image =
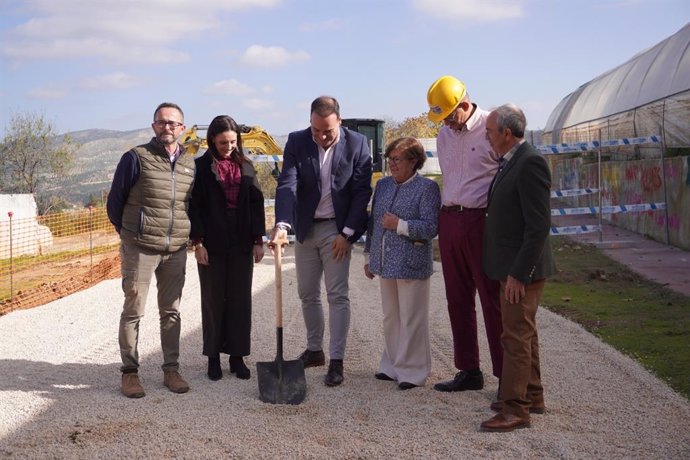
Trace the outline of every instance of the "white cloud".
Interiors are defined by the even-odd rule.
[[[462,19],[465,20],[473,20],[485,22],[516,18],[524,16],[524,5],[527,0],[412,0],[413,7],[424,13],[444,19],[449,21]]]
[[[67,96],[68,92],[67,89],[58,87],[47,86],[45,87],[38,87],[33,89],[28,92],[28,96],[35,99],[61,99]]]
[[[243,106],[250,109],[255,110],[264,110],[268,109],[272,107],[272,102],[268,100],[264,99],[254,98],[250,98],[252,99],[247,99],[243,102]]]
[[[119,0],[115,3],[96,0],[87,1],[79,0],[24,0],[23,12],[32,16],[23,23],[3,33],[0,48],[0,55],[16,60],[80,58],[100,58],[108,61],[155,64],[188,60],[189,56],[178,48],[188,37],[216,29],[226,29],[233,26],[221,21],[220,12],[231,10],[274,7],[283,0],[195,0],[191,10],[189,0]]]
[[[302,23],[300,26],[300,30],[304,32],[324,31],[328,31],[339,30],[344,28],[346,24],[345,22],[337,19],[330,19],[325,21],[317,22],[312,22]]]
[[[222,95],[245,96],[255,93],[255,89],[248,85],[240,82],[235,79],[229,79],[215,82],[204,89],[202,93],[209,95]]]
[[[310,55],[304,51],[300,50],[295,52],[291,52],[281,47],[267,47],[259,45],[253,45],[246,49],[240,58],[240,63],[249,66],[256,67],[269,68],[282,67],[294,62],[305,62],[310,59]]]
[[[112,74],[96,76],[82,79],[79,84],[80,89],[93,90],[97,91],[101,90],[122,89],[126,89],[138,86],[143,83],[142,79],[122,72]]]

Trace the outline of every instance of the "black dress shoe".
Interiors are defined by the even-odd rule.
[[[386,381],[394,381],[394,379],[386,374],[381,372],[377,373],[375,373],[374,376],[376,379]]]
[[[330,386],[337,386],[341,384],[344,380],[343,375],[343,360],[331,360],[329,364],[329,368],[324,380],[325,385]]]
[[[466,371],[459,371],[452,380],[437,383],[434,387],[435,390],[444,392],[448,392],[472,390],[482,390],[484,383],[483,374],[479,371],[468,372]]]
[[[242,357],[235,357],[231,356],[229,359],[230,368],[230,372],[236,374],[237,378],[246,380],[250,378],[250,371],[245,364]]]
[[[208,367],[207,374],[210,380],[215,381],[222,379],[222,371],[220,362],[220,358],[217,354],[216,356],[208,356]]]
[[[406,390],[411,389],[416,387],[418,386],[414,384],[409,382],[400,382],[398,386],[399,389],[402,390]]]
[[[312,351],[307,349],[297,358],[303,361],[304,368],[322,366],[325,364],[325,356],[322,350]]]

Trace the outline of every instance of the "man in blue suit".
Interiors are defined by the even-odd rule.
[[[321,279],[324,278],[329,307],[330,359],[329,367],[324,381],[327,386],[337,386],[343,382],[343,360],[350,320],[350,309],[348,281],[351,256],[351,245],[365,232],[367,225],[367,207],[371,194],[371,157],[366,137],[354,131],[342,128],[339,105],[335,97],[321,96],[312,102],[309,128],[291,133],[284,149],[283,168],[277,184],[275,203],[275,225],[269,245],[273,252],[277,238],[292,228],[296,236],[295,255],[298,293],[301,300],[307,335],[307,348],[300,356],[305,368],[325,365],[325,356],[323,351],[324,315],[321,300]]]

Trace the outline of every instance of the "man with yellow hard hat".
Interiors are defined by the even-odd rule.
[[[491,357],[493,374],[500,379],[502,366],[501,316],[498,281],[488,279],[482,269],[482,252],[485,217],[489,188],[499,166],[498,157],[485,137],[485,126],[489,113],[471,102],[464,83],[452,76],[443,76],[434,82],[428,90],[429,120],[444,123],[437,137],[437,153],[443,178],[442,207],[439,219],[439,246],[454,347],[454,364],[459,371],[452,380],[437,383],[433,389],[446,392],[483,389],[484,379],[480,369],[476,315],[475,296],[479,293]]]

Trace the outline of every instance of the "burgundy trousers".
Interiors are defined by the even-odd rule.
[[[499,282],[487,278],[482,269],[482,247],[485,217],[485,209],[465,209],[461,211],[455,210],[442,210],[439,217],[439,243],[448,309],[454,344],[454,363],[458,370],[472,370],[480,367],[475,297],[479,293],[491,358],[493,375],[501,377],[503,357],[501,341],[502,327],[499,297]]]

